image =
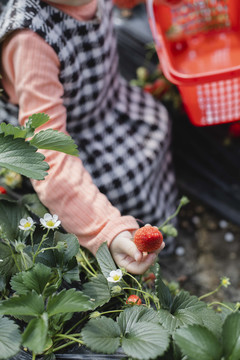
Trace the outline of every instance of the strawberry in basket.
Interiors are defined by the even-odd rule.
[[[139,0],[113,0],[114,5],[121,9],[131,9],[135,7],[137,5],[142,2],[144,2],[144,0],[143,1]]]

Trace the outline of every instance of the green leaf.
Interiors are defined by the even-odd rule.
[[[206,307],[205,303],[202,302],[198,300],[199,299],[195,296],[191,296],[189,293],[189,292],[181,290],[175,297],[173,300],[173,302],[171,308],[171,312],[172,314],[182,309],[187,309],[192,311],[196,311],[200,309],[202,309]]]
[[[112,258],[111,254],[109,250],[106,242],[105,242],[103,243],[102,243],[98,250],[96,254],[96,258],[98,263],[105,278],[108,278],[111,271],[117,269],[116,265]]]
[[[24,206],[32,213],[38,216],[39,217],[43,217],[45,213],[49,212],[46,207],[42,204],[38,197],[36,193],[32,193],[34,194],[26,194],[22,197],[21,201]]]
[[[8,359],[16,354],[17,354],[20,349],[21,340],[21,336],[17,325],[11,320],[3,317],[4,318],[0,318],[0,359]]]
[[[147,322],[140,322],[134,324],[124,336],[122,339],[122,346],[125,353],[129,356],[133,358],[142,359],[152,359],[162,355],[167,349],[169,345],[169,336],[166,330],[161,327],[161,325]]]
[[[63,273],[63,278],[67,283],[71,284],[71,283],[76,281],[80,281],[79,270],[77,263],[76,266],[64,272]]]
[[[11,283],[12,289],[16,291],[16,293],[21,294],[25,294],[30,291],[30,293],[33,289],[38,295],[43,294],[45,287],[50,280],[52,272],[51,268],[48,267],[40,263],[36,264],[34,267],[27,271],[22,272],[17,274],[11,279]]]
[[[14,171],[32,179],[43,180],[47,174],[46,172],[49,168],[48,164],[44,161],[45,157],[40,153],[35,151],[38,149],[34,146],[33,146],[28,142],[21,138],[14,139],[13,136],[8,136],[4,137],[4,135],[0,133],[0,167],[6,168],[10,170]]]
[[[15,138],[23,138],[25,139],[27,131],[25,130],[27,129],[21,129],[20,127],[14,126],[11,124],[7,124],[3,122],[0,125],[0,133],[2,133],[5,135],[3,136],[11,135]]]
[[[110,318],[102,317],[103,318],[92,319],[86,324],[82,331],[82,336],[83,340],[87,347],[94,351],[101,353],[110,354],[115,353],[118,348],[120,344],[120,339],[121,333],[118,324]]]
[[[39,295],[35,293],[37,292],[32,291],[32,292],[25,295],[15,296],[8,299],[0,302],[0,315],[9,315],[13,316],[17,315],[22,316],[22,315],[33,316],[37,316],[42,314],[44,310],[44,305],[43,298]]]
[[[83,293],[90,297],[94,302],[94,309],[105,304],[106,303],[111,299],[111,294],[109,288],[108,283],[105,277],[101,274],[98,275],[98,276],[91,278],[90,282],[84,283],[83,288]]]
[[[223,347],[224,357],[225,359],[234,360],[239,360],[240,348],[240,313],[236,312],[229,315],[226,319],[223,325],[223,329],[222,333],[223,337]]]
[[[20,235],[20,230],[18,227],[21,219],[25,217],[29,216],[29,214],[24,206],[21,206],[16,203],[14,203],[2,200],[1,202],[0,200],[0,219],[1,229],[0,227],[1,237],[2,237],[11,241],[13,241],[18,238],[19,233]]]
[[[12,251],[11,250],[6,244],[2,243],[0,243],[0,259],[4,261],[0,261],[0,274],[4,275],[8,278],[9,278],[14,274],[19,271],[21,271],[25,269],[25,264],[22,257],[20,253],[14,253],[14,252],[13,248]],[[28,267],[32,267],[32,261],[28,254],[24,253],[26,263]],[[13,250],[14,255],[13,259],[12,252]]]
[[[59,293],[54,295],[49,299],[47,307],[47,311],[50,317],[51,316],[60,313],[78,312],[92,310],[94,306],[92,302],[90,300],[88,296],[84,295],[81,291],[77,291],[76,289],[70,289],[68,290],[64,289]]]
[[[142,321],[145,322],[154,323],[159,322],[158,316],[157,312],[152,309],[149,309],[144,306],[132,306],[134,307],[129,307],[124,310],[119,316],[117,321],[123,334],[128,333],[135,324]]]
[[[46,129],[48,130],[41,131],[34,135],[34,136],[30,141],[30,143],[40,149],[49,149],[54,150],[65,153],[71,155],[78,156],[78,153],[77,146],[71,136],[59,131],[51,129]]]
[[[43,313],[41,317],[40,318],[32,319],[29,323],[24,332],[22,338],[23,346],[27,347],[30,351],[32,351],[36,354],[40,354],[45,350],[47,338],[48,326],[48,317],[46,313]]]
[[[202,325],[203,325],[214,334],[219,338],[221,336],[222,328],[222,320],[219,314],[220,313],[217,313],[213,310],[209,308],[202,308],[198,310],[194,313],[201,317]]]
[[[61,257],[62,254],[64,264],[71,260],[74,256],[76,256],[78,252],[80,247],[79,242],[77,238],[74,234],[64,234],[58,231],[56,231],[54,235],[54,243],[56,244],[59,242],[63,242],[66,244],[66,248],[65,248],[63,253],[55,255],[57,256],[55,257]]]
[[[220,360],[221,358],[222,350],[221,345],[218,341],[216,337],[207,329],[199,325],[193,325],[185,328],[178,329],[174,335],[174,339],[179,347],[180,347],[183,354],[187,356],[189,360]]]
[[[167,310],[161,309],[158,311],[159,317],[159,321],[165,329],[169,331],[171,334],[178,328],[186,325],[197,324],[201,325],[202,323],[201,316],[193,311],[185,310],[181,310],[177,311],[173,314],[172,314]]]
[[[155,282],[155,286],[156,292],[162,308],[166,309],[170,309],[170,308],[172,304],[172,297],[171,293],[169,289],[164,283],[162,280],[160,271],[160,267],[158,263],[156,263],[155,266],[155,275],[156,277]]]
[[[34,115],[30,116],[26,124],[26,128],[30,128],[35,129],[38,127],[39,127],[45,123],[50,120],[50,116],[44,113],[38,113],[36,114],[32,114]]]

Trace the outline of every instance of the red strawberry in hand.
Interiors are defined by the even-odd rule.
[[[134,238],[134,242],[140,252],[153,252],[160,248],[163,241],[163,237],[161,233],[158,229],[159,228],[150,225],[146,225],[143,227],[138,229],[135,233]]]
[[[141,305],[142,303],[141,298],[140,300],[139,296],[135,295],[130,295],[127,300],[126,303],[126,304],[133,305]]]

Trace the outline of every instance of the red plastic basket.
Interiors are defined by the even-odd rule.
[[[172,7],[155,3],[154,0],[148,0],[147,5],[150,25],[163,72],[167,79],[178,86],[185,108],[192,123],[199,126],[213,125],[235,121],[240,119],[240,0],[186,0],[180,5]]]

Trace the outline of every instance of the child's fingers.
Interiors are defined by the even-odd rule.
[[[148,254],[145,258],[145,261],[137,262],[136,261],[132,262],[131,262],[125,267],[127,271],[133,274],[142,274],[147,271],[149,267],[153,264],[157,256],[155,253],[150,253],[152,254]]]

